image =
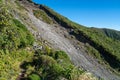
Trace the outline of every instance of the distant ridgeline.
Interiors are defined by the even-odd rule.
[[[120,40],[120,31],[116,31],[111,29],[102,29],[107,36],[113,39],[115,39]]]

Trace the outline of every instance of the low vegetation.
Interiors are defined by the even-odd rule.
[[[33,13],[37,18],[42,20],[49,24],[53,24],[53,20],[42,10],[33,10]]]
[[[26,79],[35,80],[59,80],[63,79],[72,80],[78,80],[81,74],[85,73],[85,71],[81,69],[74,66],[71,62],[69,58],[66,54],[65,52],[61,51],[52,51],[51,49],[49,55],[47,52],[46,54],[46,49],[44,54],[44,51],[37,50],[36,52],[36,56],[34,56],[33,60],[30,62],[26,62],[22,64],[24,65],[22,65],[24,69],[27,69],[26,72],[28,76],[27,75]]]
[[[18,75],[20,71],[20,67],[19,67],[22,61],[26,60],[30,60],[32,58],[33,54],[33,52],[26,49],[26,47],[29,47],[30,48],[34,41],[34,39],[32,35],[31,34],[22,23],[18,20],[13,18],[7,9],[7,7],[3,6],[2,8],[1,6],[0,13],[0,80],[6,80],[10,79],[11,80],[15,80]]]

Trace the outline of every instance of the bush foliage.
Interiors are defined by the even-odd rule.
[[[7,7],[3,6],[1,7],[0,8],[0,80],[15,80],[17,77],[20,71],[20,66],[21,62],[27,59],[28,60],[29,60],[33,54],[32,52],[26,50],[26,46],[27,48],[29,45],[29,47],[33,44],[34,40],[33,36],[31,34],[22,23],[18,20],[13,18],[12,16],[7,9]]]
[[[64,79],[73,80],[77,80],[82,73],[84,73],[84,71],[74,66],[71,62],[69,58],[66,54],[65,52],[61,51],[51,51],[50,54],[46,54],[46,50],[44,54],[42,50],[42,54],[40,51],[36,51],[38,52],[36,53],[40,55],[37,55],[34,57],[32,62],[28,62],[23,64],[23,65],[27,64],[26,67],[29,66],[30,68],[30,66],[34,68],[34,69],[29,72],[28,77],[28,79],[30,75],[31,77],[35,72],[41,79],[42,80],[59,80]],[[32,78],[36,79],[37,78],[33,76]],[[29,67],[27,71],[31,70],[29,69]]]
[[[49,24],[53,24],[53,20],[42,10],[33,10],[33,14],[38,18]]]

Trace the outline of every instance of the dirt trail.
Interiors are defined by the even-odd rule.
[[[68,36],[70,36],[68,32],[67,31],[67,30],[59,28],[60,27],[54,27],[43,22],[36,18],[32,13],[28,13],[30,19],[33,25],[35,25],[36,29],[37,27],[38,33],[37,31],[37,37],[40,37],[50,43],[52,48],[57,49],[63,50],[64,51],[68,54],[72,61],[76,66],[78,66],[82,67],[88,71],[94,74],[95,76],[100,77],[106,80],[120,80],[120,77],[117,76],[113,74],[108,70],[103,67],[102,65],[98,64],[97,60],[88,55],[80,50],[81,49],[76,49],[76,48],[72,42],[67,37],[66,39],[64,35],[61,34],[64,34]],[[36,36],[36,33],[32,32],[35,34]]]

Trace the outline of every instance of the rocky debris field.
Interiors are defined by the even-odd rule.
[[[74,39],[76,38],[71,39],[68,30],[65,29],[58,25],[57,27],[50,25],[47,24],[43,22],[38,19],[31,13],[30,15],[29,13],[29,18],[31,19],[33,26],[34,24],[37,29],[37,33],[36,31],[34,35],[39,39],[40,38],[41,38],[45,40],[50,44],[48,45],[55,49],[59,49],[64,51],[68,54],[72,61],[75,65],[83,68],[88,71],[93,73],[95,76],[100,77],[101,77],[106,80],[119,80],[120,78],[113,74],[108,70],[98,63],[97,60],[90,56],[83,50],[82,49],[78,44],[78,48],[77,46],[76,48],[77,44],[74,44],[78,42],[78,41]]]

